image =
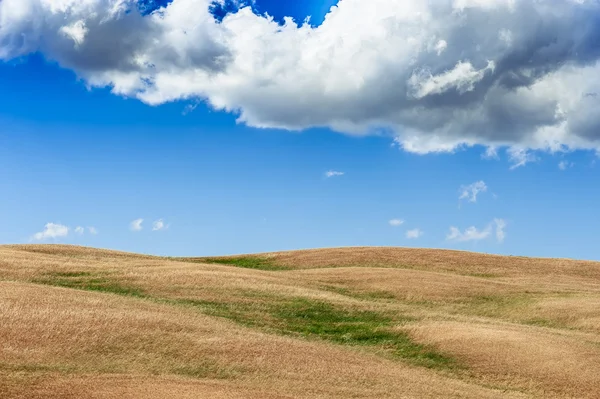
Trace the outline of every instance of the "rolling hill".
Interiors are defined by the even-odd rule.
[[[167,258],[80,247],[57,245],[0,245],[0,398],[439,398],[597,398],[600,385],[600,262],[506,257],[454,251],[394,248],[336,248],[211,258]]]

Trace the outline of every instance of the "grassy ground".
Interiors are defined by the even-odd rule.
[[[218,258],[162,258],[68,246],[0,246],[0,398],[165,398],[404,398],[491,397],[595,398],[600,384],[600,263],[504,257],[459,252],[393,248],[354,248],[302,251]]]

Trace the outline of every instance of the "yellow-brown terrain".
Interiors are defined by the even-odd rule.
[[[600,398],[600,263],[569,260],[505,257],[453,251],[393,248],[346,248],[298,251],[218,258],[164,258],[71,246],[49,245],[0,246],[0,398],[493,398]]]

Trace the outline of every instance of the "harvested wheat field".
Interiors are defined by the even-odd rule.
[[[464,398],[600,398],[600,263],[566,260],[505,257],[452,251],[388,248],[350,248],[313,250],[218,258],[164,258],[71,246],[47,245],[0,246],[0,398]]]

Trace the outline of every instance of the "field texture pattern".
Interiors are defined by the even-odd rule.
[[[453,251],[389,248],[346,248],[298,251],[218,258],[164,258],[71,246],[49,245],[0,246],[0,398],[233,398],[600,398],[600,263],[570,260],[505,257]]]

